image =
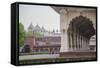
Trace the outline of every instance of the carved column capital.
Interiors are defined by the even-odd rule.
[[[60,12],[59,10],[60,14],[66,15],[64,14],[66,14],[69,12],[65,9],[63,7],[61,10],[60,8]]]

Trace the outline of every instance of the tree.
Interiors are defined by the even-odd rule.
[[[24,45],[26,34],[25,29],[24,31],[24,27],[22,23],[19,23],[19,43],[20,47]]]
[[[44,35],[39,32],[33,32],[33,36],[36,37],[44,37],[42,36]]]
[[[27,36],[39,37],[43,37],[43,34],[40,32],[34,31],[32,30],[27,32]]]

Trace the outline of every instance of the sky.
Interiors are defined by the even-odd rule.
[[[49,6],[45,6],[35,5],[26,5],[20,4],[19,7],[19,22],[21,22],[24,26],[25,30],[27,31],[28,28],[31,23],[34,25],[32,26],[36,26],[37,24],[41,27],[44,27],[46,30],[51,31],[54,29],[55,30],[61,31],[60,30],[60,15]]]

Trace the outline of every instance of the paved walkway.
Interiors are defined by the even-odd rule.
[[[19,60],[28,60],[33,59],[37,59],[50,58],[58,58],[59,56],[59,54],[43,54],[39,55],[29,55],[23,56],[19,56]]]

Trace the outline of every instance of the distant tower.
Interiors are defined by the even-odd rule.
[[[52,33],[55,33],[55,30],[53,29]]]
[[[55,31],[58,33],[58,30]]]
[[[40,26],[38,24],[35,26],[35,30],[33,31],[37,32],[40,32],[41,30]]]
[[[44,27],[42,26],[41,30],[43,31],[41,32],[45,32],[46,31]]]
[[[31,51],[33,51],[33,50],[35,43],[35,39],[33,35],[34,26],[31,24],[33,23],[31,23],[28,28],[28,34],[26,39],[26,43],[25,44],[29,46]]]
[[[31,23],[28,28],[28,34],[29,36],[33,36],[33,32],[34,26],[31,24],[33,23]]]

